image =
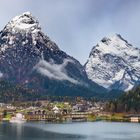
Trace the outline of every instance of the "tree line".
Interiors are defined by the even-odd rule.
[[[117,99],[116,99],[106,102],[105,106],[105,110],[107,111],[114,112],[120,112],[135,113],[140,113],[140,86],[136,88],[127,92],[122,95]]]

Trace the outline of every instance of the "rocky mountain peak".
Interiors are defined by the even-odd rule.
[[[7,87],[4,95],[2,91],[0,95],[6,99],[5,95],[12,100],[18,97],[28,100],[34,99],[47,99],[45,98],[52,95],[55,96],[97,96],[103,94],[107,92],[107,90],[95,83],[88,79],[83,66],[79,62],[79,61],[69,55],[59,48],[56,43],[52,41],[49,37],[42,32],[38,21],[28,11],[19,16],[17,16],[10,21],[0,33],[0,81],[6,81],[6,83],[12,83],[13,87],[22,87],[24,90],[22,95],[21,89],[15,92],[15,88],[14,88],[14,93],[9,92],[7,95]],[[26,94],[26,91],[29,91],[29,94]],[[21,92],[22,96],[19,95]]]
[[[16,48],[16,46],[25,47],[30,46],[36,53],[40,53],[41,55],[42,49],[43,49],[47,48],[52,51],[54,51],[59,50],[58,46],[52,41],[51,41],[49,37],[42,32],[41,29],[39,22],[30,12],[26,12],[22,14],[13,18],[5,27],[0,33],[0,52],[4,52],[9,49],[12,48]]]
[[[36,32],[41,30],[41,28],[37,19],[35,17],[34,18],[30,12],[26,12],[22,14],[13,18],[10,22],[6,25],[5,30],[9,30],[11,31],[12,29],[12,32],[17,32],[21,31],[26,32]]]
[[[134,56],[132,55],[137,55],[137,48],[135,48],[130,44],[129,44],[127,40],[126,40],[118,34],[114,34],[114,35],[108,37],[104,37],[97,45],[93,47],[91,52],[90,55],[96,54],[93,52],[101,52],[103,54],[107,54],[111,53],[112,55],[123,56],[121,55],[125,56],[130,55]]]
[[[118,34],[116,34],[108,37],[104,37],[97,45],[93,47],[87,62],[85,65],[85,70],[88,76],[88,78],[97,83],[109,89],[115,89],[124,90],[126,91],[132,89],[135,85],[139,83],[140,79],[140,49],[134,47],[130,44]]]
[[[52,95],[50,94],[62,96],[61,95],[75,96],[76,95],[90,95],[95,94],[99,91],[101,93],[106,90],[97,84],[92,82],[88,79],[83,66],[77,60],[70,56],[58,47],[56,43],[52,41],[49,37],[42,32],[38,21],[28,11],[19,16],[17,16],[10,21],[0,33],[0,81],[2,80],[7,81],[15,85],[19,85],[27,89],[36,92],[34,93],[39,93],[40,97],[46,97],[47,94]]]

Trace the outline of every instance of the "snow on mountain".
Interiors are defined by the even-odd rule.
[[[123,90],[127,91],[131,89],[135,86],[140,83],[140,49],[136,48],[135,48],[119,35],[115,33],[115,35],[108,37],[103,38],[97,45],[93,47],[87,62],[85,65],[85,70],[88,76],[88,78],[102,86],[106,88],[111,89]]]
[[[57,45],[46,36],[42,33],[41,28],[38,21],[32,16],[30,12],[26,12],[12,19],[5,27],[0,34],[0,64],[7,62],[10,66],[11,67],[16,67],[21,70],[19,70],[22,76],[21,71],[25,69],[25,68],[21,66],[25,63],[25,56],[29,62],[31,58],[35,59],[32,64],[35,65],[33,70],[36,70],[42,74],[54,79],[61,80],[67,80],[76,84],[76,80],[68,76],[66,71],[65,68],[68,64],[68,63],[72,63],[74,66],[75,64],[74,63],[78,63],[78,61],[77,61],[59,49]],[[53,62],[53,64],[48,62],[50,62],[51,59]],[[57,61],[62,61],[60,62],[55,62],[57,57]],[[48,56],[47,60],[43,59]],[[21,75],[18,79],[22,79]],[[18,75],[12,75],[15,77]],[[55,59],[52,57],[56,57]],[[58,78],[58,76],[60,77],[62,78]],[[36,64],[34,64],[35,61]]]
[[[39,24],[38,20],[33,17],[30,12],[26,12],[21,15],[17,16],[10,21],[6,26],[5,28],[9,29],[7,30],[12,30],[14,32],[24,31],[27,32],[31,32],[31,31],[35,33],[36,32],[41,30],[41,28]]]
[[[86,94],[84,95],[90,94],[90,95],[100,92],[100,93],[106,91],[104,88],[95,83],[90,81],[87,77],[86,73],[83,66],[77,60],[70,56],[60,49],[55,42],[54,42],[47,36],[42,32],[41,28],[37,19],[32,16],[30,12],[26,12],[18,16],[17,16],[10,21],[0,33],[0,75],[1,79],[7,80],[15,84],[18,84],[35,91],[44,94],[48,93],[58,95],[56,94],[63,95],[81,95]]]

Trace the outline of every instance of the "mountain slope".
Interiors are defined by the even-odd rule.
[[[59,48],[54,42],[42,32],[38,21],[28,12],[21,15],[14,18],[10,21],[0,33],[0,74],[1,80],[6,80],[14,84],[18,84],[29,89],[33,89],[35,93],[36,92],[43,96],[47,94],[60,95],[69,95],[67,96],[76,95],[93,95],[99,92],[100,93],[105,92],[105,89],[90,81],[87,77],[83,67],[78,61],[61,50]]]
[[[103,38],[97,45],[93,47],[88,60],[86,64],[85,65],[85,70],[88,76],[88,78],[102,86],[111,90],[112,89],[127,91],[140,84],[140,49],[136,48],[135,48],[125,40],[120,36],[120,35],[116,34],[115,35],[107,38],[108,37]]]

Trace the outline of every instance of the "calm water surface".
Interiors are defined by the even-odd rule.
[[[103,122],[90,122],[74,123],[54,124],[48,124],[41,122],[35,122],[33,123],[18,124],[2,123],[0,125],[0,140],[140,140],[140,124],[136,123],[123,123]]]

